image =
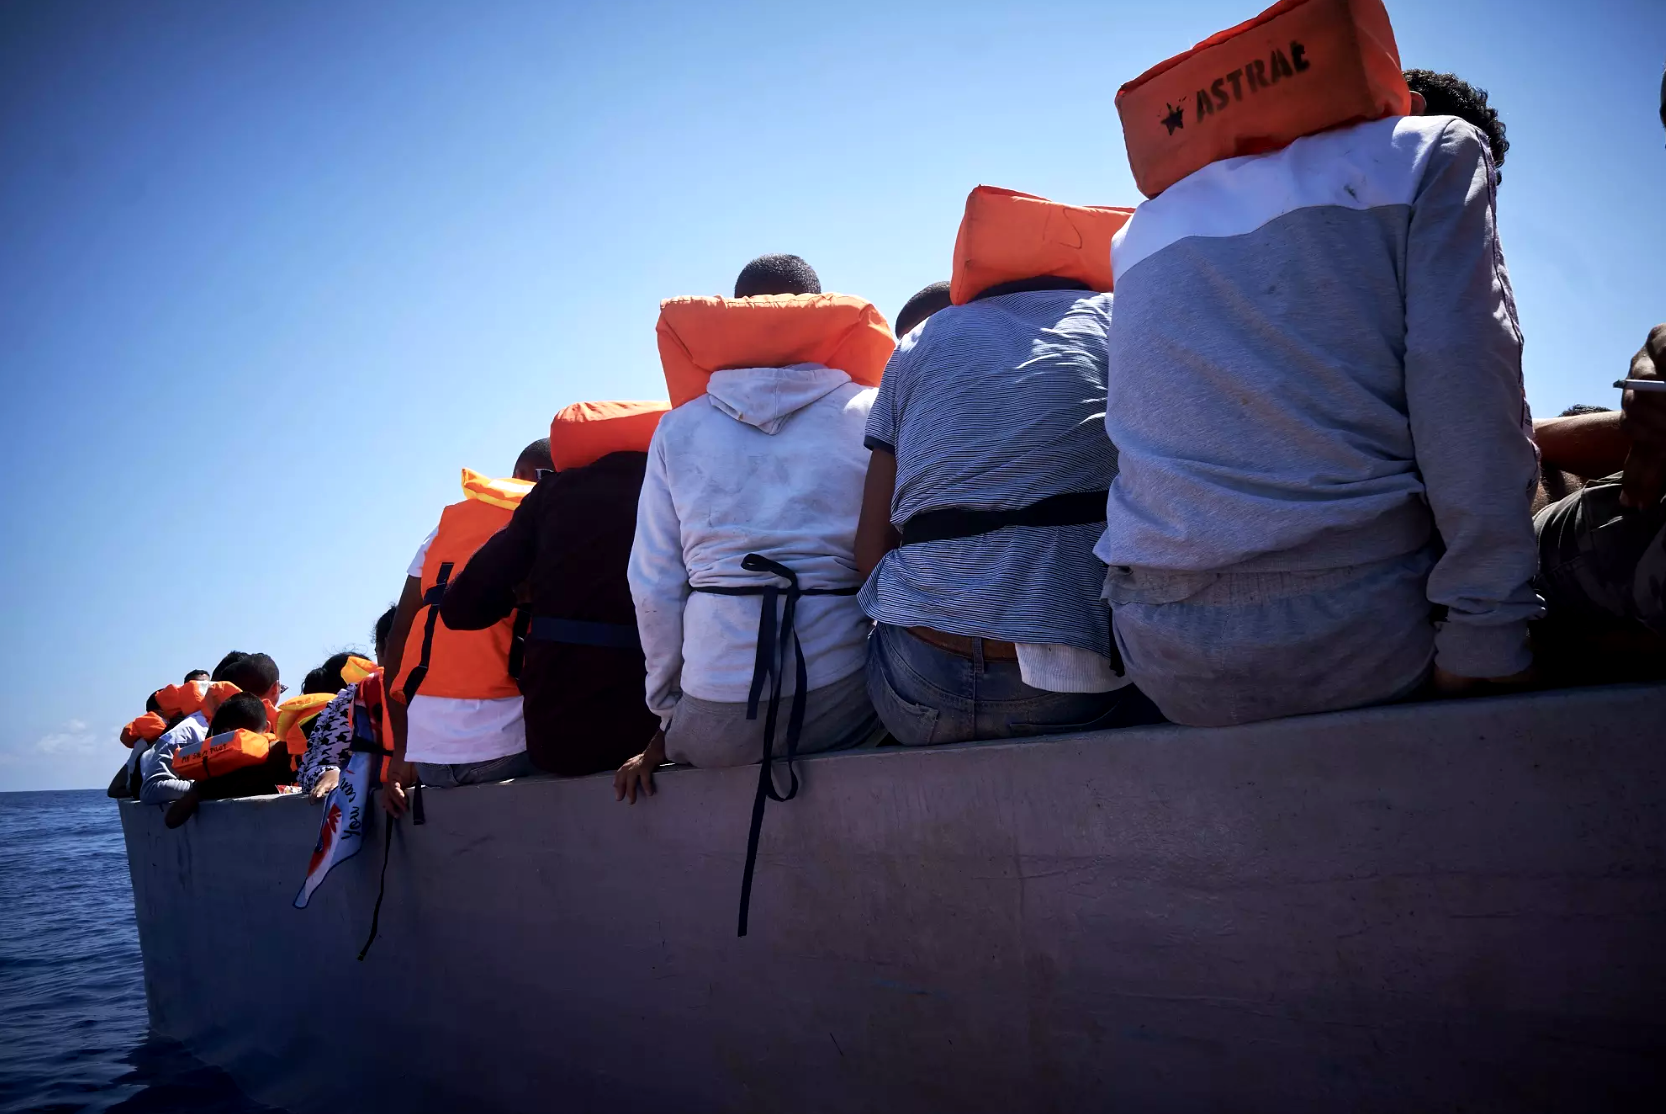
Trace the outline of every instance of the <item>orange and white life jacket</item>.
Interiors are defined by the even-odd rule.
[[[229,773],[237,770],[264,763],[278,741],[275,735],[237,729],[182,746],[175,752],[172,764],[175,776],[188,780],[200,780]]]
[[[1283,0],[1254,18],[1211,37],[1123,85],[1115,98],[1135,182],[1151,198],[1203,166],[1224,159],[1278,150],[1301,137],[1339,126],[1409,113],[1411,103],[1392,27],[1381,0]]]
[[[475,551],[509,522],[514,510],[534,485],[514,479],[491,479],[464,468],[462,475],[464,499],[447,507],[425,555],[421,580],[422,601],[411,626],[392,694],[406,702],[416,695],[458,699],[498,699],[520,695],[510,667],[518,611],[485,630],[454,631],[440,621],[439,608],[447,583],[465,567]]]
[[[166,718],[175,719],[207,710],[208,714],[228,697],[242,690],[229,682],[213,682],[198,680],[168,686],[156,691],[154,695],[161,712]]]
[[[551,457],[556,472],[584,467],[614,452],[646,452],[660,418],[671,408],[667,401],[591,401],[573,403],[557,413],[551,423],[550,434]]]
[[[897,342],[888,322],[876,308],[861,298],[838,294],[770,295],[733,299],[717,297],[679,297],[663,301],[657,326],[658,344],[672,408],[706,394],[709,377],[716,370],[788,366],[800,363],[816,363],[843,371],[861,386],[877,387]]]
[[[955,245],[950,291],[952,304],[963,305],[991,286],[1016,280],[1049,276],[1077,280],[1096,291],[1112,290],[1111,239],[1133,214],[1131,208],[1064,205],[1046,198],[981,184],[969,193]]]

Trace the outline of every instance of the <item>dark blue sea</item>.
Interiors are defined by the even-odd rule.
[[[237,1114],[271,1110],[244,1098],[227,1075],[194,1059],[180,1045],[149,1035],[131,886],[116,805],[102,790],[0,794],[0,1114],[31,1112],[119,1111],[125,1114]]]

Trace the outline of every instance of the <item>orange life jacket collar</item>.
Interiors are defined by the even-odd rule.
[[[970,192],[956,240],[950,293],[952,304],[963,305],[994,285],[1017,280],[1049,276],[1076,280],[1097,291],[1112,290],[1111,239],[1132,215],[1132,208],[1063,205],[1038,196],[982,184]]]
[[[725,369],[779,367],[811,362],[840,370],[861,386],[877,387],[897,342],[888,323],[876,308],[861,298],[839,294],[772,295],[747,298],[681,297],[663,301],[657,328],[658,344],[672,408],[704,395],[712,372]]]
[[[1133,175],[1140,190],[1150,198],[1211,162],[1280,149],[1299,138],[1342,125],[1409,113],[1411,103],[1389,17],[1381,0],[1283,0],[1254,18],[1211,37],[1124,84],[1115,97]]]
[[[667,401],[592,401],[573,403],[557,413],[551,423],[550,434],[551,457],[555,470],[562,471],[583,467],[615,452],[646,452],[660,418],[671,408]]]

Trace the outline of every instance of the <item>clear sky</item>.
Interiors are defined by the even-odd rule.
[[[1135,204],[1112,96],[1122,80],[1257,10],[1258,3],[643,4],[13,0],[0,6],[0,748],[0,789],[104,786],[125,754],[114,735],[150,692],[234,648],[272,652],[291,686],[332,650],[361,645],[466,466],[501,476],[560,406],[578,399],[664,397],[652,330],[661,297],[728,291],[738,267],[759,252],[796,251],[816,265],[827,289],[867,296],[890,317],[918,287],[945,277],[965,192],[982,181],[1080,203]],[[1388,0],[1406,65],[1452,70],[1491,91],[1512,139],[1500,197],[1502,234],[1526,332],[1528,397],[1541,415],[1580,401],[1614,404],[1609,385],[1666,307],[1666,144],[1656,112],[1666,33],[1661,0]]]

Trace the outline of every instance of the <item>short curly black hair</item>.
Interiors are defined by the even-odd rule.
[[[820,294],[822,290],[817,273],[803,258],[791,254],[769,254],[755,258],[744,267],[736,281],[734,298],[780,294]]]
[[[1426,114],[1455,116],[1478,128],[1488,139],[1495,166],[1501,170],[1510,145],[1506,137],[1506,127],[1495,109],[1488,104],[1488,93],[1449,73],[1439,73],[1422,69],[1405,70],[1404,76],[1411,91],[1422,95],[1426,103]]]

